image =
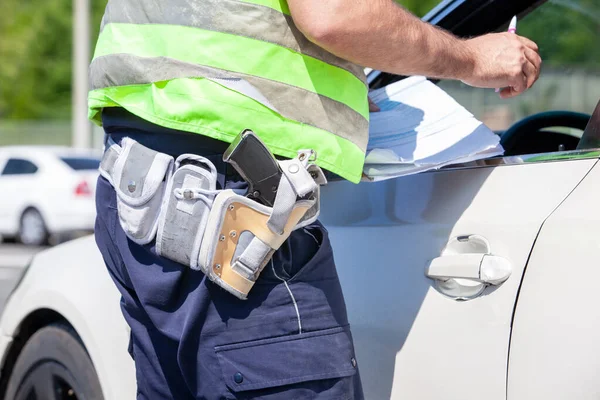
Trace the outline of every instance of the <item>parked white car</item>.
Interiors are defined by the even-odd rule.
[[[95,215],[95,183],[98,176],[98,168],[101,154],[92,150],[77,150],[65,147],[35,146],[15,146],[13,147],[0,147],[0,236],[16,237],[25,245],[43,245],[53,235],[78,231],[93,231]]]
[[[366,399],[465,400],[591,400],[600,398],[600,307],[598,255],[600,251],[598,228],[600,224],[600,103],[592,116],[562,110],[529,115],[501,134],[506,156],[378,183],[331,182],[322,192],[322,220],[331,234],[338,270],[346,299]],[[127,352],[129,332],[119,308],[119,294],[109,276],[92,237],[84,238],[39,253],[18,283],[0,271],[0,286],[14,288],[0,319],[0,392],[7,400],[76,398],[118,400],[136,398],[134,365]],[[462,34],[481,33],[482,27],[502,29],[515,12],[523,12],[544,3],[536,0],[446,0],[427,19]],[[373,71],[368,78],[372,85],[389,82],[393,77]],[[542,4],[560,7],[573,5],[573,1]],[[571,134],[586,127],[582,137]]]

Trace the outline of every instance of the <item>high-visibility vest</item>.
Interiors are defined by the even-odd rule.
[[[101,110],[105,107],[122,107],[134,114],[157,125],[205,135],[230,143],[243,129],[253,129],[274,153],[286,157],[295,157],[298,149],[313,148],[317,153],[317,164],[350,181],[358,182],[361,176],[368,139],[368,89],[362,68],[338,57],[309,41],[295,26],[285,0],[110,0],[105,12],[94,56],[90,68],[89,118],[101,126]]]

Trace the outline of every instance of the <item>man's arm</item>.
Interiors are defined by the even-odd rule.
[[[434,78],[458,79],[472,86],[488,88],[504,87],[501,97],[513,97],[530,88],[538,78],[541,64],[537,44],[525,38],[511,33],[492,34],[466,40],[458,38],[432,25],[423,22],[391,0],[288,0],[292,17],[299,29],[312,41],[338,56],[361,65],[392,73],[406,75],[423,75]]]

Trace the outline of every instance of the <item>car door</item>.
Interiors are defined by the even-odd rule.
[[[598,160],[594,158],[585,159],[578,153],[559,162],[528,161],[527,157],[496,160],[496,164],[438,171],[375,183],[334,182],[324,187],[321,218],[330,233],[336,262],[346,300],[366,399],[468,399],[505,400],[507,361],[512,316],[524,268],[542,223],[579,183]],[[502,258],[510,267],[510,276],[503,284],[487,286],[481,293],[459,298],[454,288],[426,276],[426,269],[435,258],[458,277],[469,277],[464,268],[478,268],[468,258],[483,253]],[[473,280],[450,280],[454,286],[469,287]]]

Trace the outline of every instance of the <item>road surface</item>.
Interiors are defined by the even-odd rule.
[[[18,244],[8,243],[0,243],[0,268],[22,268],[26,266],[34,255],[45,248],[43,247],[26,247]]]

